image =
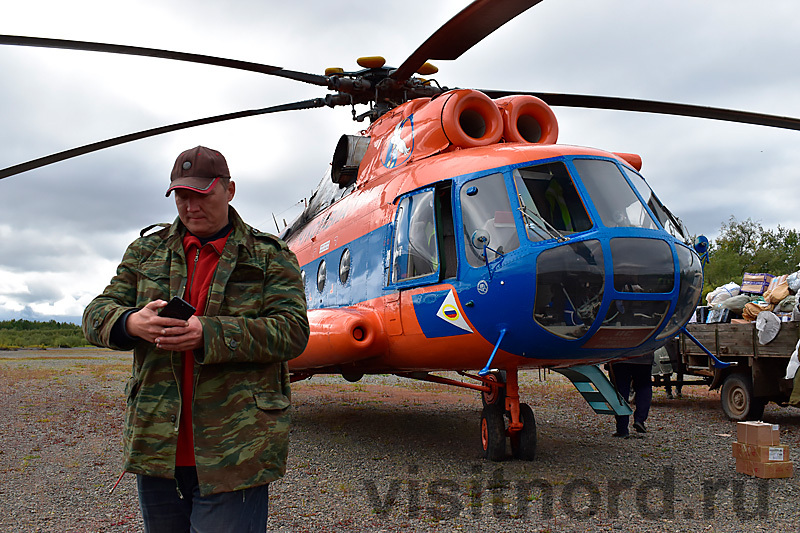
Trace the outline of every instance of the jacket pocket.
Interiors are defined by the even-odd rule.
[[[159,265],[145,263],[141,265],[138,270],[137,297],[137,305],[143,305],[155,299],[168,299],[170,292],[170,279],[168,270],[165,270],[163,264]]]
[[[255,393],[254,396],[255,403],[257,408],[263,411],[268,411],[283,410],[290,406],[290,402],[288,398],[280,392],[274,391],[272,392],[267,392]]]
[[[256,316],[261,307],[262,295],[266,275],[262,269],[246,264],[237,266],[228,279],[224,289],[224,294],[222,314],[229,315],[243,315]]]
[[[133,402],[138,392],[139,388],[139,383],[136,377],[131,377],[126,382],[124,394],[127,401],[129,403]]]
[[[139,381],[134,376],[127,380],[125,387],[126,408],[125,413],[125,423],[123,429],[123,443],[126,455],[126,461],[129,460],[127,456],[131,449],[134,436],[137,418],[136,407],[136,399],[140,385]]]

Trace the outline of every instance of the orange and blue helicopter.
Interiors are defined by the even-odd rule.
[[[320,98],[173,124],[79,147],[0,170],[1,178],[116,145],[195,126],[249,116],[320,107],[351,106],[355,120],[371,122],[361,135],[343,135],[334,151],[330,176],[322,181],[300,216],[281,233],[301,262],[312,335],[304,353],[289,363],[293,381],[334,372],[353,382],[368,374],[384,373],[474,389],[482,394],[481,441],[487,459],[503,459],[509,438],[514,457],[533,460],[536,450],[536,421],[532,410],[519,396],[519,369],[551,368],[569,377],[597,413],[626,414],[631,411],[597,365],[655,351],[683,330],[699,301],[703,282],[702,258],[708,241],[692,239],[685,227],[658,199],[641,174],[640,156],[558,144],[558,123],[551,105],[673,114],[800,130],[799,119],[673,103],[583,95],[444,88],[429,78],[438,70],[427,61],[456,59],[482,39],[541,0],[476,0],[436,31],[396,69],[379,57],[360,58],[360,70],[329,69],[324,75],[297,72],[273,66],[202,55],[138,47],[0,34],[0,44],[74,49],[186,61],[252,71],[325,87],[333,92]],[[436,374],[445,371],[458,372],[460,379]],[[366,112],[356,115],[357,105],[368,105]]]

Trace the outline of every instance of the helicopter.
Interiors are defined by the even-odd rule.
[[[74,49],[194,62],[256,72],[322,87],[332,92],[323,97],[166,126],[98,142],[0,170],[0,179],[108,147],[203,124],[283,111],[341,106],[352,107],[355,119],[369,123],[361,135],[344,135],[334,150],[330,177],[323,180],[298,219],[281,234],[300,259],[313,333],[306,352],[289,364],[295,380],[332,372],[354,381],[369,373],[386,373],[474,389],[482,394],[481,441],[486,458],[502,460],[509,439],[514,457],[533,460],[536,450],[536,422],[532,411],[519,397],[518,371],[527,368],[552,368],[568,376],[597,412],[624,413],[626,407],[596,365],[652,352],[681,330],[696,306],[702,286],[702,266],[685,227],[658,199],[642,176],[640,156],[557,144],[559,126],[551,105],[662,113],[798,129],[797,119],[679,104],[583,95],[445,88],[428,78],[437,72],[428,60],[453,60],[539,1],[475,1],[447,22],[395,69],[378,57],[361,58],[358,70],[331,69],[322,75],[215,57],[120,45],[3,35],[0,44]],[[468,382],[437,376],[440,371],[456,371]]]

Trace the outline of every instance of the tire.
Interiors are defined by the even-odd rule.
[[[505,411],[505,406],[506,390],[504,386],[500,386],[496,387],[492,387],[492,392],[482,392],[481,395],[482,403],[484,408],[491,406],[498,408],[501,412]],[[499,371],[491,371],[486,377],[488,380],[504,384],[506,383],[506,372],[501,370]]]
[[[526,461],[530,461],[535,460],[537,444],[537,435],[535,418],[532,410],[529,405],[522,403],[520,406],[520,418],[524,426],[521,431],[511,436],[511,447],[514,458]]]
[[[736,421],[755,420],[762,417],[766,403],[764,399],[754,397],[751,379],[748,375],[738,373],[727,376],[723,383],[721,391],[721,398],[722,408],[726,416],[732,420]]]
[[[500,461],[505,458],[506,448],[506,433],[503,413],[497,409],[490,406],[483,409],[481,417],[481,439],[484,458],[493,461]]]

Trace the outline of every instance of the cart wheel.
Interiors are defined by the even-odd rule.
[[[483,409],[481,417],[481,438],[484,455],[484,458],[493,461],[500,461],[505,458],[506,448],[506,434],[504,417],[502,411],[492,406],[489,406]]]
[[[724,412],[730,419],[735,421],[754,420],[761,418],[763,414],[766,403],[764,399],[754,397],[752,384],[749,376],[739,373],[729,375],[724,381],[721,390],[721,398],[722,408]]]

